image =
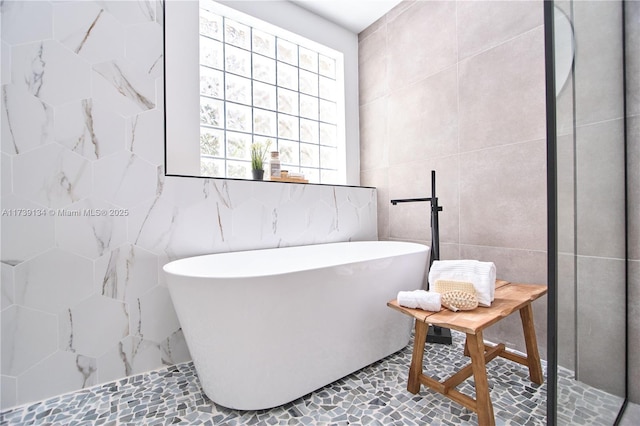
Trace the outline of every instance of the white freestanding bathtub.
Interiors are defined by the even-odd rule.
[[[409,242],[372,241],[336,243],[205,255],[173,261],[164,266],[170,293],[204,392],[213,401],[225,407],[243,410],[265,409],[284,404],[339,379],[403,348],[408,344],[412,324],[411,319],[388,308],[386,302],[395,298],[398,291],[420,289],[424,279],[429,247]]]

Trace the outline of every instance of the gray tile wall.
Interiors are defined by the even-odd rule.
[[[574,30],[576,47],[573,81],[575,148],[575,243],[576,361],[577,380],[619,396],[624,396],[625,377],[624,328],[625,281],[624,248],[625,231],[624,224],[624,116],[623,56],[621,26],[622,20],[622,2],[579,2],[573,1],[570,15]]]
[[[620,2],[563,2],[555,2],[573,23],[576,41],[575,74],[570,77],[557,98],[559,178],[559,307],[559,364],[576,371],[579,380],[618,395],[624,394],[624,210],[623,141],[624,135],[621,28],[622,10]],[[639,201],[638,108],[639,79],[638,54],[640,11],[637,2],[626,2],[627,124],[628,168],[629,270],[629,367],[630,399],[637,401],[640,396],[637,371],[640,358],[636,354],[639,348],[635,337],[640,331],[636,318],[638,310],[638,205]]]
[[[627,199],[629,263],[629,292],[628,296],[629,312],[629,367],[629,401],[640,404],[640,338],[640,273],[640,50],[636,47],[640,46],[640,2],[626,2],[625,6],[627,55],[626,59],[627,117],[627,156],[628,184]]]
[[[516,282],[546,283],[546,183],[543,15],[541,1],[507,2],[479,1],[420,2],[405,1],[360,34],[360,86],[361,182],[378,187],[378,233],[380,238],[430,242],[428,204],[420,203],[390,206],[390,198],[428,197],[430,193],[430,170],[436,170],[439,202],[444,207],[440,217],[441,259],[471,258],[496,262],[498,277]],[[511,347],[524,350],[519,319],[513,316],[486,332],[486,339],[505,342]],[[542,356],[546,355],[546,298],[535,304],[536,327]]]

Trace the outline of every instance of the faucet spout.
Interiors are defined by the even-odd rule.
[[[430,267],[434,260],[439,260],[439,227],[438,212],[444,209],[438,205],[438,199],[436,196],[436,181],[435,170],[431,170],[431,197],[425,198],[394,199],[390,200],[391,204],[395,206],[399,203],[420,202],[430,202],[431,208],[430,207],[431,215],[430,220],[432,240],[432,244],[430,252],[430,260],[429,265]]]

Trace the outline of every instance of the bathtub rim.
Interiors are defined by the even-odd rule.
[[[196,278],[221,279],[228,280],[248,278],[269,277],[304,271],[312,271],[332,267],[337,267],[374,261],[424,252],[428,252],[432,248],[428,245],[411,241],[385,240],[367,240],[363,241],[343,241],[293,246],[261,248],[233,251],[196,255],[174,260],[169,262],[162,266],[162,270],[166,274],[183,277]],[[260,252],[275,253],[285,251],[298,252],[307,247],[313,247],[317,248],[321,246],[327,247],[338,245],[342,246],[353,245],[384,245],[400,247],[411,247],[415,250],[396,252],[381,252],[374,256],[364,257],[360,259],[345,259],[338,262],[318,264],[302,268],[294,268],[287,270],[277,270],[270,272],[255,272],[254,268],[244,268],[241,275],[214,274],[210,267],[207,273],[194,273],[193,269],[197,262],[204,262],[210,259],[220,260],[221,258],[260,254]],[[187,274],[179,268],[190,269]]]

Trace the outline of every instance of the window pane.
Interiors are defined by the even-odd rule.
[[[322,168],[333,169],[337,169],[337,147],[320,146],[320,165]]]
[[[336,117],[337,113],[336,108],[336,103],[324,100],[320,100],[320,120],[326,122],[334,124],[336,123]]]
[[[335,60],[326,56],[319,54],[319,74],[335,79]]]
[[[274,110],[276,109],[276,90],[275,86],[270,85],[254,81],[253,86],[253,99],[254,105],[262,108]]]
[[[254,133],[270,136],[276,136],[276,113],[271,111],[267,111],[255,108],[254,109]]]
[[[319,167],[319,146],[305,143],[300,143],[300,165],[302,166]]]
[[[253,29],[252,38],[253,36],[253,52],[259,53],[263,55],[268,56],[271,58],[275,58],[275,38],[274,36],[255,29]]]
[[[233,161],[229,160],[231,161],[227,161],[227,177],[234,178],[246,179],[251,178],[250,166],[250,162]]]
[[[302,94],[300,96],[300,116],[303,117],[318,120],[318,98],[313,97]]]
[[[278,140],[278,149],[280,153],[281,164],[282,164],[281,168],[285,170],[292,171],[296,170],[292,165],[299,165],[299,144],[295,142],[283,140]]]
[[[224,77],[223,72],[206,67],[200,67],[200,94],[211,97],[222,98],[223,94],[222,89]]]
[[[298,69],[292,66],[279,62],[277,65],[277,85],[283,87],[293,90],[298,90]]]
[[[200,128],[200,144],[201,154],[204,155],[215,156],[220,157],[224,156],[222,149],[223,134],[222,130],[209,129],[205,128]]]
[[[228,129],[248,132],[252,132],[251,119],[251,108],[246,106],[239,105],[230,103],[226,103],[227,108],[226,113],[226,125]]]
[[[318,75],[304,70],[300,70],[299,73],[300,88],[300,92],[302,92],[311,95],[318,96]]]
[[[337,113],[343,108],[337,104],[342,86],[338,87],[336,73],[339,62],[329,53],[325,55],[312,48],[297,44],[296,38],[267,26],[256,29],[244,23],[242,18],[230,19],[219,14],[214,1],[200,0],[200,46],[201,66],[199,80],[201,100],[201,122],[200,139],[203,174],[234,178],[250,178],[250,158],[251,142],[271,142],[270,151],[279,150],[283,170],[301,173],[312,183],[344,178],[338,163]]]
[[[318,53],[300,46],[299,49],[299,61],[300,67],[313,72],[318,73]]]
[[[278,90],[278,111],[294,115],[298,115],[298,93],[296,92],[280,88]]]
[[[319,93],[320,97],[329,100],[336,101],[336,82],[335,80],[320,76],[319,79]]]
[[[236,102],[251,105],[251,80],[243,77],[227,74],[226,79],[226,99],[233,102]]]
[[[250,28],[247,26],[239,23],[230,19],[226,18],[225,21],[225,42],[245,49],[250,49]]]
[[[300,167],[300,172],[304,174],[305,179],[309,180],[311,182],[319,182],[319,170],[317,169],[306,168]]]
[[[316,143],[317,144],[319,140],[319,123],[316,121],[308,120],[304,119],[300,119],[300,140],[304,142]]]
[[[203,157],[201,157],[201,176],[225,176],[225,160],[214,159]]]
[[[297,46],[294,44],[285,40],[278,38],[277,43],[277,59],[292,65],[297,66],[298,64],[298,59]]]
[[[274,84],[276,83],[276,71],[275,60],[271,59],[259,55],[253,54],[253,78],[267,83]]]
[[[337,133],[337,129],[335,125],[320,123],[320,145],[336,146]]]
[[[200,34],[218,40],[222,41],[222,17],[216,14],[203,9],[201,9],[199,16],[199,28]]]
[[[252,136],[249,134],[238,133],[232,132],[227,132],[226,136],[226,140],[227,148],[226,150],[227,158],[241,159],[250,160],[250,148],[252,140]]]
[[[297,117],[282,114],[278,114],[278,137],[283,138],[297,140],[298,138],[299,126]]]
[[[320,181],[321,183],[330,184],[340,184],[339,176],[337,171],[333,170],[324,170],[324,169],[320,171]]]
[[[276,151],[277,149],[276,143],[274,138],[272,138],[265,136],[258,136],[254,135],[253,138],[254,143],[259,143],[263,145],[261,146],[267,147],[268,151]]]
[[[225,71],[242,75],[246,77],[251,77],[251,57],[249,52],[226,44],[225,49]]]
[[[204,37],[200,37],[200,64],[219,69],[223,69],[223,48],[221,42]]]
[[[223,115],[224,108],[223,101],[205,98],[201,98],[200,103],[200,123],[206,125],[218,127],[222,127],[222,123]]]

